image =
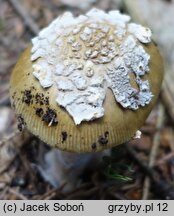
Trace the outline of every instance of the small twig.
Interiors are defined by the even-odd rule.
[[[49,191],[43,195],[37,198],[37,199],[46,200],[50,200],[55,198],[53,197],[56,197],[59,193],[62,197],[63,196],[62,191],[65,186],[66,186],[66,183],[63,183],[60,187],[56,188],[53,189]]]
[[[117,192],[111,192],[113,191],[109,192],[109,195],[113,197],[114,199],[121,200],[126,200],[125,195],[124,197],[121,193]]]
[[[174,158],[174,152],[172,152],[168,154],[161,158],[156,161],[154,165],[155,167],[165,163],[173,158]]]
[[[7,193],[8,189],[8,186],[6,186],[3,190],[2,192],[1,190],[0,196],[0,200],[5,199],[4,197]]]
[[[84,183],[82,184],[78,187],[74,189],[69,192],[66,193],[66,197],[70,197],[74,195],[72,194],[78,194],[82,192],[83,191],[88,190],[88,188],[92,188],[93,186],[94,185],[90,182],[86,182],[88,183]]]
[[[86,198],[87,200],[87,197],[91,196],[93,194],[97,193],[99,191],[99,187],[94,186],[94,187],[89,189],[85,191],[86,190],[80,190],[69,195],[65,198],[66,200],[81,199]]]
[[[154,175],[153,170],[149,167],[148,166],[142,159],[137,156],[137,152],[131,147],[130,147],[129,143],[125,143],[125,146],[129,155],[134,159],[136,163],[140,165],[140,166],[148,176],[150,176],[151,179],[154,180]]]
[[[4,139],[5,140],[0,141],[0,173],[4,171],[4,170],[8,168],[8,167],[19,152],[18,151],[19,148],[28,140],[31,135],[26,131],[22,133],[17,130],[16,130],[9,136]]]
[[[37,181],[37,178],[35,173],[31,166],[30,162],[28,161],[25,155],[24,156],[20,150],[19,148],[18,151],[19,157],[21,161],[26,173],[28,173],[31,179],[31,181],[34,185]]]
[[[171,83],[167,80],[173,80],[169,78],[169,79],[164,81],[163,86],[161,93],[162,99],[167,110],[167,111],[169,114],[171,118],[172,122],[174,122],[174,95],[172,90],[173,86],[173,83],[169,84]],[[169,71],[171,70],[167,70],[167,74]]]
[[[142,169],[150,178],[153,184],[153,190],[156,195],[162,199],[169,199],[173,200],[174,198],[174,191],[173,186],[166,181],[159,178],[157,178],[157,172],[151,167],[150,167],[143,161],[137,156],[137,152],[126,143],[125,145],[128,153]]]
[[[36,35],[38,34],[39,30],[39,28],[35,21],[33,19],[28,12],[21,4],[18,0],[8,0],[9,2],[21,17],[24,20],[25,24],[31,31],[33,33]]]
[[[155,163],[155,161],[160,143],[161,132],[160,130],[164,122],[164,108],[162,104],[160,102],[159,107],[159,109],[157,122],[156,127],[158,129],[154,136],[153,141],[153,142],[150,154],[149,162],[148,166],[151,167],[153,167]],[[144,181],[143,191],[142,198],[143,200],[147,200],[148,198],[150,186],[150,178],[147,176]]]
[[[6,142],[11,140],[17,135],[20,133],[21,133],[17,128],[16,130],[12,132],[9,136],[7,136],[1,141],[0,142],[0,147],[2,147]]]
[[[61,191],[57,190],[55,190],[51,192],[50,193],[45,195],[45,193],[43,198],[41,197],[36,198],[39,200],[50,200],[55,199],[55,196],[56,198],[59,194],[59,197],[63,197],[63,193],[62,195]]]
[[[171,155],[173,152],[173,157],[170,158],[168,162],[170,163],[170,167],[171,177],[173,181],[174,179],[174,147],[173,143],[174,137],[174,132],[173,128],[170,128],[169,134],[170,138],[169,140],[169,144],[171,151]]]
[[[123,191],[129,190],[135,188],[137,188],[140,184],[140,182],[137,178],[134,183],[130,184],[127,184],[123,185],[122,190]]]
[[[18,199],[24,200],[28,200],[26,196],[25,198],[25,196],[21,194],[17,191],[11,188],[9,188],[8,191],[13,194],[17,196]]]
[[[169,132],[170,137],[169,144],[171,150],[174,154],[174,147],[173,143],[174,137],[174,132],[173,128],[170,128],[170,134]]]

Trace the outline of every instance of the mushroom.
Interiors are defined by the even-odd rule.
[[[85,166],[97,152],[100,152],[126,142],[133,138],[138,130],[144,123],[156,102],[159,94],[163,76],[163,66],[161,57],[157,48],[151,38],[152,33],[149,28],[130,22],[130,16],[121,14],[119,11],[111,11],[107,13],[98,9],[92,9],[84,15],[75,17],[69,12],[67,12],[57,18],[47,27],[40,31],[39,35],[32,39],[32,44],[24,52],[18,61],[12,73],[10,84],[10,93],[11,103],[17,115],[20,122],[20,130],[24,127],[43,141],[57,149],[60,165],[60,182],[66,176],[70,176],[71,171],[77,168]]]

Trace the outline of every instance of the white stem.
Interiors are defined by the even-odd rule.
[[[110,150],[106,150],[98,153],[85,153],[81,154],[77,153],[72,153],[61,151],[56,149],[52,149],[52,150],[45,154],[44,161],[45,162],[44,166],[45,167],[41,166],[38,167],[41,173],[45,180],[55,187],[61,186],[64,182],[65,184],[66,182],[65,191],[67,191],[75,187],[80,183],[80,179],[79,177],[87,166],[96,167],[96,166],[101,160],[104,155],[108,155],[110,154]]]

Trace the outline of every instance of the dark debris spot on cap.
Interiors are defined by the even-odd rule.
[[[65,140],[66,141],[68,135],[66,131],[62,131],[61,135],[62,133],[62,144]]]
[[[109,132],[107,131],[105,131],[104,136],[107,137],[109,136]]]
[[[55,111],[49,108],[47,108],[46,112],[43,116],[42,119],[46,124],[47,122],[48,126],[54,126],[58,124],[57,115]]]
[[[44,94],[42,93],[37,93],[35,96],[35,100],[36,104],[45,105],[43,104],[48,105],[49,105],[49,97],[44,97]]]
[[[36,108],[36,115],[40,117],[42,117],[44,113],[43,109],[41,108]]]
[[[99,136],[98,142],[103,145],[106,145],[108,143],[108,139],[109,133],[108,131],[105,131],[104,135]]]
[[[26,124],[22,116],[23,115],[18,115],[17,119],[18,121],[18,125],[17,126],[19,130],[20,131],[21,131],[25,128],[24,127]]]
[[[92,149],[95,150],[97,146],[96,143],[93,143],[91,146]]]
[[[12,99],[14,99],[16,94],[16,92],[14,92],[12,96]]]
[[[106,137],[102,136],[100,136],[98,140],[99,143],[103,145],[106,145],[108,143],[108,139]]]
[[[32,100],[33,97],[31,93],[31,90],[25,90],[25,91],[21,93],[23,93],[22,102],[26,103],[28,105],[32,104],[33,101]]]
[[[43,105],[44,103],[43,104],[44,99],[44,95],[41,93],[37,93],[35,96],[35,100],[36,104],[38,104]]]
[[[49,105],[49,97],[45,97],[44,101],[46,105]]]
[[[36,88],[34,86],[30,87],[34,90],[36,90]]]

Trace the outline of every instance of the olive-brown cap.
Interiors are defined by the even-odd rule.
[[[161,57],[156,46],[150,39],[151,33],[149,29],[133,23],[128,23],[129,17],[125,15],[121,15],[118,11],[112,11],[107,14],[99,10],[94,9],[84,16],[80,16],[80,21],[76,22],[79,18],[74,18],[69,13],[56,20],[48,27],[41,32],[38,37],[32,41],[33,46],[30,45],[24,52],[18,61],[11,76],[10,87],[10,96],[12,105],[16,112],[21,125],[26,127],[30,131],[42,140],[47,143],[62,150],[81,153],[86,152],[98,151],[118,145],[131,139],[139,128],[143,125],[157,100],[159,94],[163,76],[163,66]],[[60,33],[56,38],[55,34],[52,38],[49,34],[53,35],[51,28]]]

